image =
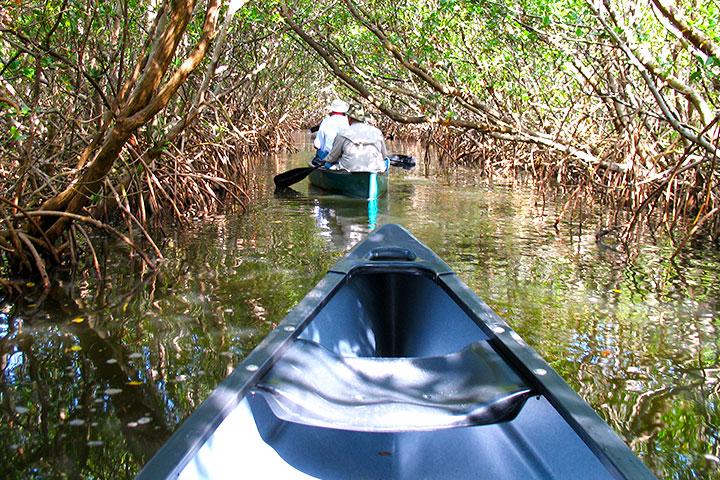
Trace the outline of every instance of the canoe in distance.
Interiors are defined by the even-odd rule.
[[[227,479],[262,473],[264,478],[379,479],[651,479],[655,477],[607,424],[523,340],[458,278],[448,265],[399,225],[386,225],[372,233],[335,266],[181,426],[138,475],[138,479]]]
[[[351,197],[372,200],[376,199],[382,196],[387,192],[389,175],[388,171],[382,172],[351,172],[340,170],[330,170],[322,168],[314,170],[310,173],[309,178],[310,183],[324,190],[331,192],[340,194]]]

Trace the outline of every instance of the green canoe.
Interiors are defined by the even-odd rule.
[[[351,172],[339,170],[329,170],[322,168],[314,170],[310,175],[309,180],[311,184],[328,191],[351,197],[372,200],[379,198],[387,192],[389,175],[387,171],[375,173],[365,172]]]

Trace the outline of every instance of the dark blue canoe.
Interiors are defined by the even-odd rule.
[[[210,396],[171,437],[140,473],[138,479],[231,479],[262,474],[263,478],[382,479],[651,479],[655,477],[612,430],[523,340],[464,284],[444,262],[399,225],[387,225],[375,231],[342,259]]]

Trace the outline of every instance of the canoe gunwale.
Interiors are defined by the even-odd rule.
[[[550,365],[522,340],[516,332],[466,285],[446,263],[402,227],[395,225],[386,225],[357,245],[342,259],[336,263],[320,281],[210,395],[179,427],[139,474],[137,478],[142,480],[176,478],[186,465],[220,424],[243,399],[250,390],[341,288],[358,275],[379,274],[385,273],[424,276],[429,278],[447,294],[487,336],[489,345],[509,363],[536,393],[546,398],[559,414],[613,476],[617,478],[648,479],[656,478],[614,431],[562,378]],[[413,260],[372,260],[373,252],[387,244],[411,250],[416,256]]]

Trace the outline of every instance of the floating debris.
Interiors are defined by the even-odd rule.
[[[136,352],[129,355],[128,354],[128,358],[133,359],[137,359],[142,358],[142,354]]]
[[[127,427],[132,428],[136,428],[138,425],[138,423],[133,421],[134,422],[131,422],[127,423]]]
[[[74,345],[69,348],[70,351],[77,352],[82,350],[82,347],[78,345]]]
[[[113,358],[111,358],[106,361],[107,364],[116,364],[118,362],[117,359]]]
[[[82,323],[86,320],[82,317],[76,317],[71,320],[72,323],[80,324],[78,323]]]
[[[118,394],[122,392],[122,389],[116,388],[109,388],[104,391],[104,392],[106,395],[110,395],[110,396]]]
[[[127,385],[132,386],[138,386],[143,384],[143,382],[142,381],[135,380],[127,382]]]
[[[98,422],[92,422],[91,425],[93,427],[97,427],[99,425]]]
[[[104,441],[98,440],[92,440],[87,442],[87,446],[92,447],[99,447],[104,445]]]
[[[717,456],[710,454],[705,454],[704,457],[706,460],[711,461],[716,463],[720,463],[720,458],[717,457]]]
[[[145,416],[137,420],[137,424],[140,425],[145,425],[151,422],[153,420],[149,417]]]
[[[105,400],[102,398],[96,398],[94,401],[94,402],[100,404],[98,403],[103,403]]]
[[[16,405],[15,410],[18,414],[24,414],[28,412],[29,410],[29,409],[23,406],[17,406]]]
[[[187,375],[178,375],[175,379],[175,381],[179,382],[183,382],[183,381],[187,380]]]
[[[31,288],[35,286],[36,285],[35,282],[34,282],[29,281],[24,284],[28,287],[32,287]]]
[[[74,419],[70,421],[69,420],[68,425],[73,426],[82,426],[85,424],[85,420],[79,419]]]

